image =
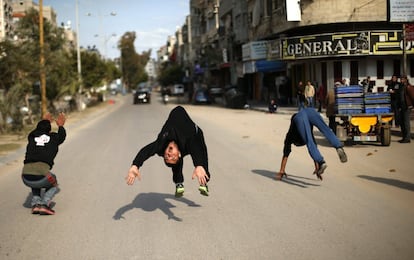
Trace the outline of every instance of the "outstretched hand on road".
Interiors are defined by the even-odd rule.
[[[132,165],[128,172],[128,174],[125,178],[127,184],[129,185],[133,185],[135,181],[135,178],[138,178],[138,180],[141,180],[141,175],[137,166],[136,165]]]
[[[200,185],[206,185],[209,178],[207,174],[206,173],[205,169],[201,166],[196,166],[193,172],[192,179],[195,179],[197,176],[198,181]]]

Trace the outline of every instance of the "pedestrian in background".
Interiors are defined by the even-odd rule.
[[[398,107],[400,92],[400,84],[398,81],[398,77],[395,75],[393,75],[387,89],[390,94],[391,102],[391,109],[394,114],[394,123],[395,127],[399,127],[400,123]]]
[[[331,89],[330,88],[326,97],[326,103],[325,101],[326,107],[326,116],[328,117],[329,123],[328,125],[331,130],[336,134],[336,123],[335,116],[336,112],[335,103],[335,88],[341,84],[340,82],[336,82],[334,88]]]
[[[305,86],[304,86],[302,81],[299,81],[297,88],[297,92],[296,97],[297,95],[297,100],[298,110],[300,110],[305,107],[305,90]]]
[[[304,94],[307,102],[307,107],[314,107],[314,103],[315,89],[314,87],[308,79],[306,86],[305,85],[305,90]]]
[[[309,153],[314,162],[315,168],[313,173],[317,175],[318,179],[322,180],[322,175],[327,167],[327,165],[317,146],[312,130],[315,125],[323,135],[327,138],[329,142],[336,150],[341,162],[347,162],[347,156],[343,148],[343,146],[336,136],[326,124],[320,114],[312,108],[305,108],[294,114],[291,118],[291,122],[290,127],[284,141],[283,155],[279,172],[278,172],[275,179],[281,180],[283,176],[288,177],[285,170],[288,159],[291,152],[291,147],[293,143],[296,146],[302,146],[306,145]]]
[[[322,84],[321,84],[318,89],[317,92],[318,110],[319,113],[323,112],[322,111],[322,109],[325,105],[326,95],[327,95],[325,86]]]
[[[399,104],[400,117],[399,115],[402,135],[402,139],[398,141],[401,143],[411,143],[411,137],[410,114],[413,107],[414,97],[414,86],[411,86],[406,75],[401,76],[401,84],[399,100],[400,106]]]
[[[268,112],[271,113],[276,113],[278,106],[275,100],[273,99],[271,99],[271,100],[268,107]]]
[[[37,125],[35,129],[29,133],[28,140],[22,173],[22,179],[24,184],[32,189],[32,198],[31,202],[32,210],[32,214],[49,215],[54,215],[55,211],[52,209],[53,205],[52,199],[57,191],[58,184],[57,182],[56,175],[50,172],[54,164],[54,159],[58,152],[58,146],[63,143],[66,137],[66,132],[64,126],[66,119],[64,114],[60,113],[56,121],[58,128],[58,132],[51,132],[51,123],[54,119],[50,113],[47,113],[41,121]],[[45,189],[43,196],[41,195],[42,189]]]

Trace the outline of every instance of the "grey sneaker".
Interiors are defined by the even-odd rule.
[[[182,197],[184,193],[184,185],[181,183],[177,183],[176,186],[175,197]]]
[[[341,147],[339,148],[336,149],[336,150],[341,162],[343,163],[347,162],[347,156],[343,148]]]
[[[200,194],[206,196],[210,195],[209,194],[208,191],[209,193],[208,186],[206,185],[200,185],[199,188]]]
[[[327,164],[323,161],[318,163],[319,164],[319,168],[316,173],[316,174],[318,178],[318,179],[323,180],[322,175],[327,167]]]

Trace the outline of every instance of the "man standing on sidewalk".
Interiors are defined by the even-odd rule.
[[[400,123],[402,135],[402,139],[398,141],[401,143],[411,143],[411,130],[410,119],[411,109],[413,108],[414,92],[414,86],[411,86],[406,75],[401,76],[401,86],[399,99],[400,101],[399,112],[400,110]]]
[[[322,180],[322,175],[327,167],[327,165],[317,146],[312,130],[313,126],[316,126],[323,135],[327,138],[330,143],[336,150],[342,163],[347,162],[347,157],[343,148],[343,146],[331,129],[326,124],[320,114],[314,108],[304,108],[292,116],[291,123],[288,133],[286,135],[284,143],[283,155],[280,170],[276,177],[280,181],[284,176],[287,177],[285,170],[288,158],[291,152],[291,145],[301,146],[306,145],[308,149],[308,151],[314,162],[315,166],[314,174],[317,174],[318,179]]]
[[[314,87],[308,79],[307,84],[305,87],[305,96],[307,103],[307,107],[314,107],[314,101],[315,89]]]

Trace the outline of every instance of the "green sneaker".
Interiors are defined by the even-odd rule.
[[[180,183],[176,184],[175,198],[176,197],[182,197],[184,193],[184,185],[181,183]]]
[[[208,189],[208,186],[206,185],[200,185],[199,188],[200,194],[205,196],[209,196],[208,191],[209,193]]]

